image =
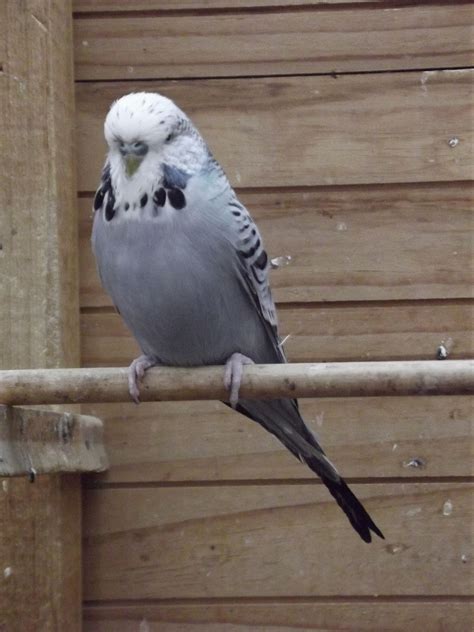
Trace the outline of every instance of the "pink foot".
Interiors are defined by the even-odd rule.
[[[230,391],[229,403],[235,410],[239,397],[239,393],[244,365],[254,364],[253,360],[246,356],[237,352],[232,354],[225,364],[224,382],[225,388]]]
[[[128,385],[130,396],[136,404],[140,404],[139,393],[139,383],[143,377],[147,369],[156,365],[157,361],[153,356],[142,355],[132,361],[128,369]]]

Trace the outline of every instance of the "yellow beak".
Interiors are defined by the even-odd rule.
[[[125,157],[125,164],[127,176],[130,178],[135,174],[139,167],[143,159],[143,157],[132,154],[127,154]]]

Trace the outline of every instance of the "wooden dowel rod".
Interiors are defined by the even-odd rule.
[[[245,367],[240,394],[243,399],[266,399],[280,397],[339,397],[473,394],[474,390],[474,361],[470,360],[438,361],[358,362],[315,364],[258,365]],[[128,393],[126,368],[85,368],[81,369],[49,369],[0,371],[0,403],[14,405],[60,404],[120,402],[131,401]],[[206,400],[224,400],[228,397],[223,385],[223,366],[209,366],[196,368],[174,368],[164,367],[149,369],[141,387],[141,401]]]

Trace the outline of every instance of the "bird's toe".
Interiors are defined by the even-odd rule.
[[[129,393],[132,399],[136,404],[140,404],[139,394],[140,396],[139,388],[137,382],[136,377],[132,378],[129,373],[128,383],[128,387]]]
[[[147,369],[157,364],[156,359],[150,356],[143,355],[133,360],[128,369],[128,387],[131,398],[136,404],[140,404],[140,394],[139,383],[143,378]]]
[[[234,353],[226,362],[224,374],[224,386],[229,392],[229,402],[232,408],[236,408],[239,398],[239,394],[244,365],[254,364],[252,359],[240,353]]]

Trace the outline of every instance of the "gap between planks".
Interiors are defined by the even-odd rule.
[[[353,191],[358,192],[366,190],[373,191],[396,188],[400,190],[418,189],[430,189],[435,186],[440,187],[454,187],[459,188],[468,187],[472,188],[471,197],[474,197],[474,180],[446,180],[444,181],[404,182],[389,182],[367,183],[361,184],[357,183],[336,185],[317,185],[281,186],[241,187],[237,186],[233,187],[235,191],[238,195],[252,194],[272,194],[324,192],[346,192]],[[90,198],[92,203],[96,190],[79,190],[76,195],[80,199],[85,199]]]
[[[166,488],[228,487],[275,486],[281,485],[288,486],[315,485],[323,485],[322,480],[309,478],[291,479],[286,478],[278,479],[244,479],[201,480],[169,481],[105,482],[98,481],[90,482],[84,477],[83,487],[90,490],[123,489]],[[411,477],[343,477],[349,485],[397,484],[416,484],[427,483],[432,484],[455,483],[474,483],[474,476],[413,476]]]
[[[352,10],[388,10],[411,7],[448,6],[453,4],[452,0],[433,0],[429,2],[425,0],[397,0],[393,1],[367,0],[367,2],[359,2],[343,1],[329,4],[325,2],[314,2],[310,4],[287,4],[283,5],[230,7],[170,9],[143,9],[103,10],[93,11],[81,10],[73,11],[73,19],[82,19],[139,18],[162,17],[192,17],[197,16],[201,17],[225,15],[239,16],[247,14],[256,15],[269,15],[290,13],[334,12]],[[455,5],[462,5],[471,4],[472,0],[456,0]]]
[[[380,595],[376,597],[353,595],[336,595],[331,597],[323,596],[303,597],[293,596],[263,597],[245,597],[185,598],[167,598],[161,599],[157,598],[129,600],[114,599],[98,600],[85,600],[82,605],[86,608],[107,608],[143,606],[155,605],[159,606],[216,605],[232,605],[236,604],[249,605],[288,604],[325,604],[349,602],[356,603],[391,603],[396,602],[407,603],[427,602],[431,603],[444,602],[455,603],[459,602],[466,603],[474,603],[474,597],[467,595],[426,595],[420,594],[415,596],[399,595]]]
[[[332,77],[336,80],[340,77],[346,76],[369,75],[381,75],[432,72],[444,72],[469,71],[474,69],[473,65],[463,66],[423,67],[406,69],[400,68],[394,69],[376,70],[325,72],[317,73],[311,72],[307,73],[303,72],[299,72],[271,74],[266,73],[258,74],[228,75],[215,75],[191,76],[181,75],[174,77],[131,78],[131,77],[91,79],[76,79],[75,84],[123,83],[155,83],[158,81],[162,83],[191,82],[207,81],[267,79],[279,79],[299,77]]]
[[[474,298],[449,298],[447,299],[395,299],[379,300],[381,299],[359,301],[357,300],[352,301],[348,300],[337,301],[305,302],[277,302],[278,310],[303,309],[307,310],[318,309],[332,309],[362,307],[388,307],[421,305],[437,307],[448,304],[462,306],[474,306]],[[83,306],[79,309],[81,314],[115,314],[116,310],[113,305],[103,305],[101,306]]]

